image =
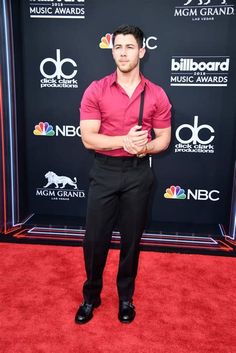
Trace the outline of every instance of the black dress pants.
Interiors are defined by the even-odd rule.
[[[83,244],[84,255],[87,278],[84,284],[83,289],[84,300],[89,303],[94,303],[99,299],[103,284],[103,271],[105,266],[113,229],[119,215],[118,222],[121,237],[119,267],[117,277],[117,283],[118,295],[120,300],[132,300],[135,286],[135,280],[137,272],[139,255],[139,244],[145,226],[147,211],[149,197],[153,180],[153,173],[149,165],[149,158],[125,157],[113,157],[96,154],[93,167],[90,172],[90,184],[88,196],[88,203],[86,225],[86,232]]]

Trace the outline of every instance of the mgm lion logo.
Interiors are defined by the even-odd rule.
[[[196,5],[209,5],[211,2],[211,0],[198,0],[198,4]],[[193,0],[189,0],[185,3],[184,4],[185,6],[190,5],[188,4],[192,3]],[[226,0],[222,0],[221,3],[221,5],[225,5],[226,4]]]
[[[62,184],[62,186],[60,186],[60,188],[66,188],[64,187],[68,184],[74,187],[74,189],[77,189],[77,179],[78,178],[74,177],[74,182],[70,177],[64,176],[59,176],[55,173],[51,171],[50,171],[45,174],[45,178],[48,179],[48,183],[43,187],[46,188],[53,184],[55,184],[55,188],[59,188],[59,185],[60,184]]]

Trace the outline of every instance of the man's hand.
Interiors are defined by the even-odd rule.
[[[146,130],[139,130],[143,127],[136,125],[135,126],[131,128],[129,132],[125,137],[123,141],[123,147],[125,151],[131,154],[136,154],[134,155],[141,153],[145,148],[146,143],[147,145],[148,139],[148,131]]]

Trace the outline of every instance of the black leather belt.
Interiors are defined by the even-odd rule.
[[[95,159],[103,161],[104,164],[118,166],[123,166],[121,165],[130,166],[135,166],[145,162],[146,164],[148,160],[148,155],[143,158],[139,158],[136,156],[131,157],[125,156],[110,156],[103,154],[99,153],[95,153]]]

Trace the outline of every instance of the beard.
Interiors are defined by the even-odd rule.
[[[122,63],[118,61],[116,61],[117,68],[123,73],[128,73],[132,71],[139,65],[139,61],[137,60],[136,62],[132,62]]]

